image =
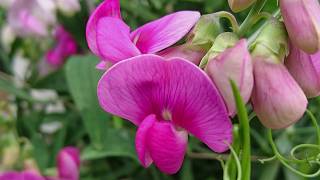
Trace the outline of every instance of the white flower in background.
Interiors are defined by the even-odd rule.
[[[8,52],[11,50],[11,46],[14,41],[16,37],[16,36],[13,30],[9,24],[5,24],[5,26],[4,24],[1,30],[1,35],[0,40],[1,38],[1,43],[5,51]]]
[[[8,21],[10,25],[18,35],[23,37],[26,36],[38,36],[42,37],[48,35],[48,30],[49,26],[54,25],[56,20],[55,11],[55,3],[51,0],[15,0],[11,5],[8,12]]]
[[[81,7],[79,1],[80,0],[55,0],[56,2],[57,8],[63,13],[67,15],[71,15],[79,11],[80,11]]]
[[[26,79],[28,71],[28,68],[30,64],[30,61],[24,57],[23,57],[21,52],[17,52],[13,58],[13,61],[12,66],[14,77],[15,83],[18,87],[22,87],[25,79]]]

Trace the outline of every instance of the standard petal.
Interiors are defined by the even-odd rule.
[[[91,15],[87,23],[86,28],[86,37],[88,45],[91,51],[98,56],[100,55],[98,49],[97,50],[96,38],[97,24],[98,20],[104,17],[112,17],[121,19],[120,5],[120,1],[118,0],[104,0],[95,10]]]
[[[155,53],[160,51],[176,43],[188,33],[198,20],[200,17],[200,13],[193,11],[181,11],[163,17],[157,20],[151,22],[135,30],[131,35],[132,40],[137,46],[142,53]]]
[[[156,120],[156,116],[154,115],[150,115],[146,117],[139,126],[136,136],[135,143],[136,149],[138,156],[139,159],[142,165],[146,168],[150,166],[153,161],[151,159],[149,151],[147,147],[147,141],[149,137],[149,133],[148,135],[150,129],[153,125]]]
[[[107,17],[99,20],[97,27],[97,45],[99,52],[103,59],[116,63],[116,62],[133,57],[134,56],[141,54],[137,48],[132,42],[130,38],[130,29],[122,20],[115,18]]]
[[[79,150],[73,147],[66,147],[60,151],[57,157],[57,163],[59,178],[64,179],[74,180],[78,180],[79,178],[79,173],[80,159]]]
[[[19,180],[23,179],[22,174],[18,172],[13,172],[13,171],[11,172],[5,172],[0,174],[0,180]]]
[[[203,71],[193,64],[183,59],[172,59],[167,61],[163,58],[155,55],[142,55],[121,62],[116,64],[105,73],[99,82],[98,87],[98,98],[101,106],[106,111],[129,120],[137,125],[150,114],[155,114],[157,118],[168,119],[172,119],[174,123],[190,132],[206,144],[212,149],[218,152],[226,151],[228,147],[225,143],[231,143],[232,135],[232,126],[222,99],[214,85],[209,78]]]
[[[163,172],[169,174],[174,174],[181,168],[186,150],[187,146],[188,135],[186,131],[182,130],[177,130],[171,122],[167,121],[155,121],[148,134],[147,144],[151,157],[153,160],[155,165]]]
[[[278,64],[271,63],[259,57],[254,57],[254,86],[252,96],[252,101],[254,110],[259,118],[263,125],[269,128],[276,129],[286,128],[299,120],[303,115],[306,110],[308,102],[306,97],[304,93],[297,83],[290,74],[284,65],[280,63]]]

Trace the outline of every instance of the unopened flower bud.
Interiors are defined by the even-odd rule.
[[[234,116],[236,113],[236,107],[230,83],[230,80],[233,80],[237,85],[241,95],[246,103],[250,98],[253,86],[253,77],[252,62],[250,54],[247,48],[247,42],[245,39],[241,39],[234,47],[227,49],[221,53],[217,56],[210,60],[206,68],[206,71],[217,87],[223,97],[228,110],[229,116]]]
[[[232,47],[237,43],[239,39],[238,38],[234,33],[226,32],[218,35],[214,41],[214,43],[207,53],[202,59],[200,65],[201,68],[204,68],[207,64],[210,59],[212,59],[227,49]]]
[[[73,147],[64,147],[59,153],[57,157],[57,163],[59,178],[63,179],[74,180],[78,180],[79,178],[80,157],[80,154],[78,149]]]
[[[239,12],[246,9],[247,8],[253,4],[256,0],[228,0],[229,5],[232,11],[235,12]]]
[[[290,52],[289,56],[285,59],[285,64],[291,74],[298,83],[303,90],[307,97],[312,98],[320,95],[320,51],[315,54],[312,55],[308,54],[291,44],[290,48]]]
[[[320,48],[320,6],[318,0],[280,0],[280,4],[281,12],[285,24],[290,38],[294,45],[308,53],[313,53],[317,52]]]
[[[302,90],[297,83],[290,74],[286,68],[283,63],[272,63],[272,60],[268,60],[261,57],[254,57],[254,86],[252,95],[252,99],[253,107],[259,119],[263,125],[269,128],[276,129],[286,128],[300,119],[303,115],[306,110],[307,105],[308,101]]]

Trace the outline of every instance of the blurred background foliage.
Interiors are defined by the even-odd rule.
[[[220,156],[213,153],[204,145],[194,138],[190,136],[190,143],[183,167],[177,175],[167,176],[158,171],[154,166],[145,170],[138,162],[134,148],[135,127],[128,122],[105,113],[99,106],[96,95],[96,84],[102,74],[94,68],[99,59],[90,54],[85,41],[85,25],[92,5],[97,5],[100,1],[87,1],[81,0],[82,10],[71,18],[62,14],[58,15],[59,22],[73,35],[81,48],[81,54],[68,59],[64,67],[44,77],[40,77],[36,68],[44,53],[43,49],[53,43],[49,40],[41,40],[41,44],[30,39],[15,39],[9,52],[0,46],[0,153],[0,162],[3,162],[7,147],[11,147],[9,155],[18,157],[12,168],[21,169],[25,160],[34,160],[43,174],[50,174],[55,164],[55,158],[58,150],[67,145],[73,145],[80,148],[82,161],[81,172],[81,179],[89,180],[122,179],[181,179],[185,180],[210,179],[222,179],[223,171],[217,159],[227,159],[224,155]],[[204,14],[212,13],[221,10],[230,11],[226,0],[121,0],[122,15],[125,20],[133,29],[140,25],[169,13],[180,10],[197,10]],[[266,130],[255,117],[251,121],[252,161],[252,179],[267,180],[278,179],[299,180],[304,178],[295,175],[276,161],[262,163],[257,160],[273,156],[266,134]],[[316,134],[307,115],[298,124],[285,130],[273,133],[275,140],[282,154],[288,154],[294,145],[316,141]],[[12,61],[18,49],[23,51],[23,55],[31,61],[27,75],[23,81],[22,85],[18,86],[13,82]],[[31,95],[33,90],[42,90],[49,89],[57,92],[58,98],[42,100]],[[320,107],[320,99],[318,98],[310,101],[309,109],[319,118],[318,107]],[[265,11],[274,12],[277,8],[277,0],[270,0],[265,7]],[[0,8],[0,27],[6,23],[5,10]],[[311,172],[315,168],[311,166],[305,165],[295,167],[306,172]],[[63,110],[59,112],[53,112],[49,109],[56,104],[62,104]],[[236,14],[239,23],[243,21],[249,10]],[[13,149],[18,146],[19,151],[15,154]],[[224,26],[228,29],[227,20]]]

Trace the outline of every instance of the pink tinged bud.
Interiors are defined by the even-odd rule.
[[[228,0],[229,5],[232,11],[235,12],[239,12],[246,9],[253,4],[256,0]]]
[[[98,85],[98,96],[99,102],[104,110],[128,120],[138,126],[138,130],[136,136],[136,150],[141,164],[147,168],[152,162],[162,171],[169,174],[174,174],[179,170],[182,164],[186,149],[187,139],[187,134],[190,133],[206,144],[211,149],[217,152],[222,152],[227,150],[229,145],[232,141],[232,124],[229,118],[223,101],[214,85],[207,75],[198,67],[184,59],[175,58],[167,60],[162,57],[154,55],[141,55],[118,63],[109,69],[101,78]]]
[[[79,150],[73,147],[66,147],[60,151],[57,157],[57,161],[58,173],[60,179],[77,180],[79,179],[80,158],[79,151]]]
[[[272,63],[271,60],[266,60],[260,57],[255,57],[254,62],[254,86],[252,96],[252,101],[254,109],[256,113],[263,125],[269,128],[276,129],[286,128],[294,123],[300,119],[303,115],[306,110],[307,105],[308,101],[302,90],[297,83],[290,74],[286,68],[282,63]]]
[[[290,38],[294,45],[308,53],[313,53],[317,52],[320,48],[320,6],[318,0],[280,0],[280,5],[282,16],[288,32]]]
[[[245,102],[248,102],[250,98],[253,86],[253,67],[251,57],[249,52],[247,48],[247,43],[245,39],[242,39],[233,47],[226,50],[214,58],[210,60],[205,70],[214,82],[223,97],[228,110],[229,116],[234,116],[236,113],[236,107],[235,102],[230,84],[230,80],[232,80],[236,83]]]
[[[206,53],[205,49],[204,49],[200,47],[194,46],[192,44],[186,43],[188,44],[178,45],[180,46],[171,47],[158,53],[157,54],[167,59],[174,58],[174,57],[178,58],[182,58],[187,60],[195,64],[195,65],[199,65],[201,60],[204,56]]]
[[[289,71],[294,78],[298,83],[305,93],[307,97],[312,98],[320,95],[320,51],[315,54],[311,55],[306,53],[298,48],[291,45],[290,53],[288,57],[286,58],[285,63]]]

